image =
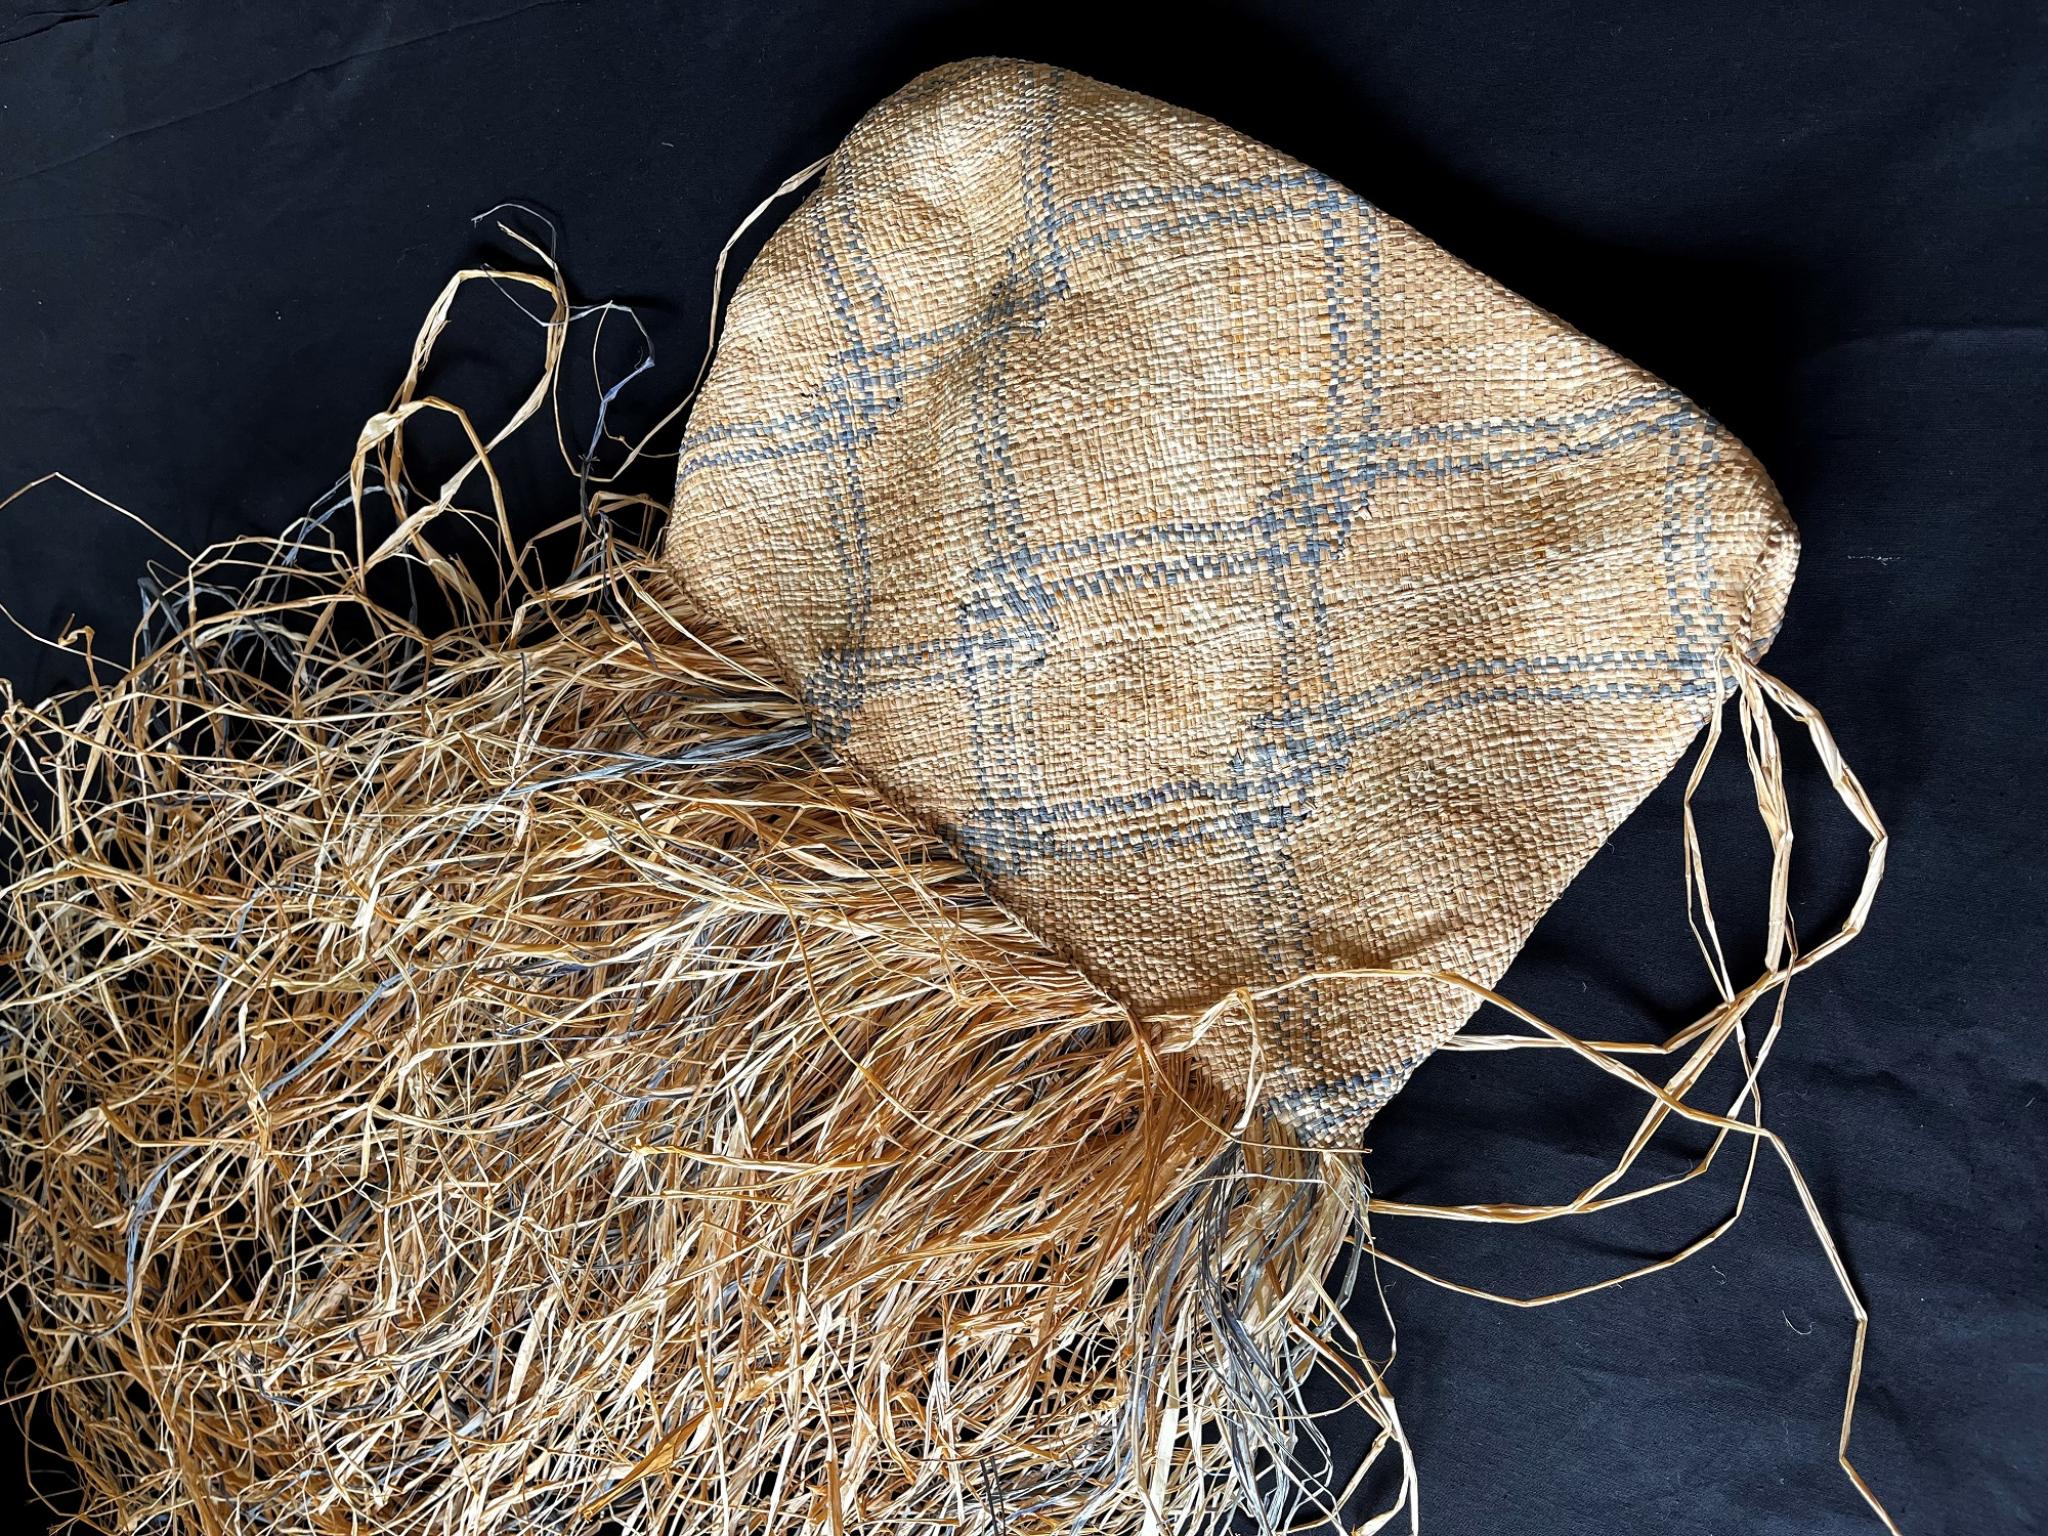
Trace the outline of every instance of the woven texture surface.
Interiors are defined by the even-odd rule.
[[[984,59],[924,75],[861,121],[740,284],[682,449],[668,555],[691,598],[775,657],[824,736],[898,804],[938,830],[1033,931],[1141,1016],[1194,1011],[1242,989],[1362,965],[1440,965],[1491,985],[1574,874],[1674,763],[1719,699],[1721,653],[1761,651],[1778,624],[1796,560],[1796,533],[1749,453],[1683,396],[1450,256],[1326,177],[1207,119],[1067,72]],[[1431,983],[1313,980],[1209,1028],[1194,1048],[1314,1140],[1344,1144],[1473,1009],[1470,995]]]

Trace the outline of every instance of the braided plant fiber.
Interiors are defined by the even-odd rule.
[[[972,745],[934,684],[930,762],[894,688],[950,654],[862,627],[929,611],[930,592],[853,598],[843,630],[817,600],[824,524],[845,529],[846,487],[785,463],[749,503],[705,472],[770,463],[767,437],[887,405],[807,378],[756,283],[684,443],[677,518],[658,549],[647,499],[618,493],[573,454],[585,503],[568,525],[519,541],[491,455],[551,406],[575,311],[552,263],[457,274],[429,314],[394,402],[365,425],[345,486],[281,537],[212,548],[155,584],[130,657],[70,696],[3,702],[5,1192],[15,1228],[7,1275],[33,1378],[78,1475],[83,1522],[128,1536],[884,1533],[1197,1532],[1233,1515],[1269,1535],[1341,1514],[1361,1533],[1421,1524],[1415,1460],[1378,1360],[1343,1313],[1366,1261],[1412,1268],[1370,1229],[1374,1215],[1519,1225],[1594,1214],[1701,1178],[1731,1142],[1746,1153],[1726,1218],[1667,1258],[1565,1293],[1490,1299],[1543,1306],[1680,1263],[1731,1229],[1767,1149],[1790,1175],[1857,1321],[1839,1452],[1849,1478],[1884,1513],[1846,1458],[1867,1319],[1758,1088],[1792,979],[1860,931],[1883,869],[1884,831],[1814,709],[1755,665],[1791,573],[1782,513],[1734,448],[1732,557],[1764,590],[1698,585],[1740,621],[1681,693],[1561,695],[1598,750],[1552,741],[1545,762],[1621,765],[1573,836],[1611,826],[1703,726],[1683,827],[1689,908],[1719,1001],[1662,1040],[1582,1041],[1492,991],[1506,941],[1577,865],[1555,849],[1479,946],[1443,911],[1438,945],[1335,944],[1268,971],[1230,947],[1238,871],[1178,886],[1182,840],[1132,888],[1199,916],[1125,986],[1115,962],[1144,924],[1089,871],[1069,906],[981,825],[951,820],[915,776]],[[1372,1196],[1354,1131],[1426,1049],[1570,1051],[1647,1100],[1611,1172],[1570,1198],[1435,1207]],[[1740,740],[1773,856],[1765,959],[1746,984],[1721,950],[1690,798],[1727,734]],[[493,433],[421,382],[460,292],[478,281],[543,304],[540,379]],[[1802,727],[1871,854],[1839,930],[1803,946],[1789,920],[1790,819],[1774,713]],[[1685,1173],[1631,1179],[1658,1132],[1682,1121],[1712,1133]],[[407,434],[429,420],[463,435],[461,466],[423,490]],[[1341,1406],[1377,1426],[1364,1455],[1340,1466],[1323,1424]],[[986,314],[1007,345],[1056,331],[997,295]],[[748,367],[800,403],[746,420]],[[1481,1003],[1516,1021],[1512,1033],[1450,1033]],[[903,449],[873,422],[846,427],[849,452]],[[1100,681],[1053,648],[1047,677],[1085,692]],[[889,700],[880,736],[860,735],[865,691]],[[1527,780],[1531,820],[1572,783]],[[1733,1095],[1703,1104],[1713,1065],[1734,1062]],[[1645,433],[1695,423],[1659,397]],[[1091,123],[1132,109],[1079,87]],[[1011,67],[971,67],[966,100]],[[1560,427],[1559,463],[1594,451]]]

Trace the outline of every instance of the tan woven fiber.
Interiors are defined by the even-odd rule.
[[[939,832],[1033,932],[1142,1017],[1189,1010],[1308,973],[1385,965],[1449,968],[1491,985],[1574,874],[1675,762],[1722,696],[1728,652],[1759,653],[1778,624],[1796,560],[1796,534],[1765,474],[1740,444],[1683,397],[1314,171],[1205,118],[1053,68],[984,59],[927,74],[865,117],[740,284],[682,451],[668,557],[693,599],[771,654],[827,739],[901,807]],[[1198,1041],[1202,1061],[1325,1144],[1343,1144],[1473,1009],[1469,991],[1351,978],[1310,981]]]

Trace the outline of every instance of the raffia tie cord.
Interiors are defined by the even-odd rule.
[[[1569,1048],[1651,1098],[1614,1173],[1566,1204],[1428,1207],[1371,1200],[1356,1150],[1305,1147],[1257,1109],[1261,1087],[1196,1072],[1187,1044],[1226,1016],[1256,1037],[1263,995],[1236,993],[1199,1016],[1137,1022],[1005,916],[945,850],[815,744],[800,707],[734,644],[687,628],[662,570],[611,530],[632,499],[598,491],[569,578],[543,584],[530,549],[512,550],[489,450],[547,403],[573,315],[553,271],[460,274],[431,313],[397,402],[367,426],[346,496],[281,537],[208,551],[155,599],[125,670],[71,698],[6,702],[6,1052],[11,1294],[43,1394],[83,1484],[85,1522],[112,1531],[315,1533],[1197,1531],[1232,1509],[1269,1531],[1336,1511],[1391,1447],[1399,1486],[1361,1531],[1419,1519],[1413,1463],[1383,1376],[1341,1314],[1362,1254],[1371,1212],[1517,1223],[1597,1211],[1704,1173],[1729,1134],[1782,1155],[1755,1084],[1782,1014],[1753,1042],[1744,1020],[1860,925],[1882,864],[1882,832],[1815,714],[1747,662],[1729,661],[1745,745],[1775,849],[1770,956],[1758,980],[1738,987],[1719,953],[1688,808],[1686,850],[1721,1005],[1659,1045],[1579,1042],[1450,972],[1373,971],[1386,985],[1464,987],[1508,1008],[1533,1034],[1460,1037],[1460,1049]],[[1874,834],[1869,877],[1842,932],[1801,954],[1785,917],[1789,840],[1771,704],[1807,725],[1845,801]],[[488,438],[418,381],[459,289],[480,278],[546,293],[544,377],[511,422]],[[402,434],[422,411],[454,417],[475,451],[431,496],[411,485]],[[1315,1368],[1381,1428],[1363,1467],[1338,1468],[1305,1398]],[[1713,1127],[1711,1149],[1682,1179],[1619,1187],[1655,1131],[1675,1118]],[[481,582],[432,542],[446,519],[492,541],[502,569]],[[1733,1048],[1745,1067],[1739,1095],[1719,1113],[1691,1101],[1710,1061]],[[396,509],[396,533],[372,541],[364,506],[374,488]],[[457,622],[431,631],[410,616],[424,588]],[[1680,1058],[1663,1084],[1628,1065],[1644,1052]],[[486,514],[458,507],[473,483],[489,488]]]

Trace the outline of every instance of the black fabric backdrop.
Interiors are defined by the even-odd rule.
[[[662,4],[629,0],[260,6],[144,0],[57,12],[0,5],[0,491],[62,469],[188,543],[283,525],[342,471],[360,420],[389,396],[421,313],[448,273],[481,250],[508,251],[470,216],[515,198],[553,218],[578,292],[634,301],[655,339],[659,365],[621,410],[646,425],[695,369],[716,248],[768,188],[831,145],[862,109],[927,65],[980,51],[1035,55],[1202,109],[1315,164],[1699,399],[1760,452],[1804,529],[1805,557],[1773,668],[1821,704],[1895,834],[1893,870],[1865,938],[1798,985],[1768,1094],[1876,1316],[1857,1458],[1910,1533],[2038,1531],[2048,1519],[2048,1274],[2042,1229],[2048,1126],[2042,1029],[2043,492],[2048,436],[2048,29],[2039,3],[1191,4],[1150,12],[1108,3]],[[1556,1309],[1513,1312],[1390,1277],[1402,1351],[1394,1377],[1437,1532],[1873,1532],[1832,1460],[1850,1321],[1783,1175],[1767,1169],[1736,1233],[1679,1271]],[[1422,1199],[1558,1198],[1605,1166],[1635,1112],[1623,1092],[1565,1064],[1464,1056],[1431,1062],[1376,1125],[1378,1187]],[[1541,928],[1506,990],[1592,1035],[1668,1026],[1708,1000],[1682,916],[1674,787],[1667,785],[1603,852]],[[81,496],[50,486],[0,513],[0,602],[46,633],[75,616],[120,635],[153,541]],[[1704,1231],[1733,1188],[1725,1176],[1668,1204],[1576,1232],[1397,1228],[1388,1244],[1472,1280],[1531,1292],[1591,1278]],[[1804,930],[1840,918],[1857,842],[1802,755],[1795,778]],[[536,335],[485,298],[466,302],[443,389],[474,399],[525,387]],[[1706,811],[1736,929],[1755,942],[1761,855],[1733,770]],[[560,515],[574,488],[535,450],[510,472],[530,517]],[[58,678],[61,660],[8,632],[0,670],[27,693]]]

